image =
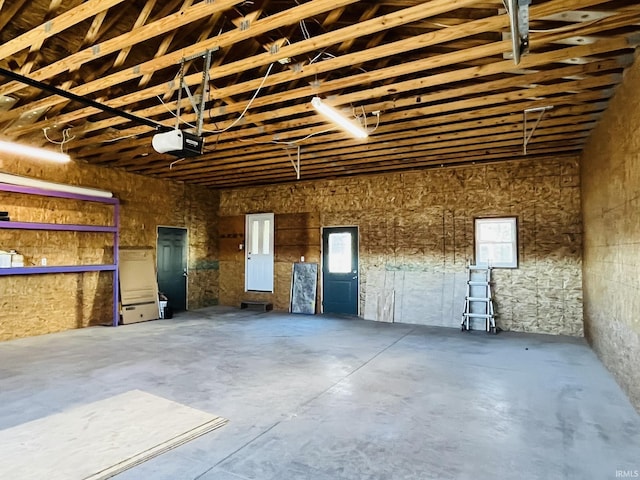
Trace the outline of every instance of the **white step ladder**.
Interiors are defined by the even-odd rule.
[[[485,332],[497,334],[497,332],[491,287],[491,275],[492,267],[485,265],[467,265],[468,275],[464,312],[462,316],[461,327],[461,331],[471,331],[472,319],[485,319]]]

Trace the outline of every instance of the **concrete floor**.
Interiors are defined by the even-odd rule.
[[[115,477],[119,480],[158,479],[242,480],[451,479],[612,479],[640,471],[640,418],[616,383],[581,339],[507,333],[494,336],[434,327],[377,323],[353,319],[252,312],[219,307],[186,313],[173,319],[113,328],[99,327],[0,343],[0,430],[136,388],[231,420],[225,426]]]

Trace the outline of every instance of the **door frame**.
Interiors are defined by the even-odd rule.
[[[355,228],[357,233],[356,237],[357,265],[358,274],[357,283],[357,292],[356,296],[357,300],[357,316],[360,316],[361,312],[360,297],[360,241],[359,225],[327,225],[321,227],[320,244],[320,292],[321,312],[324,313],[324,229],[341,228]]]
[[[244,216],[245,229],[244,236],[244,292],[246,293],[250,292],[274,294],[276,282],[275,277],[275,212],[271,212],[266,212],[246,213]],[[271,215],[270,238],[272,262],[271,290],[251,290],[248,288],[249,276],[248,268],[249,256],[250,227],[249,222],[250,217],[256,215]]]
[[[156,225],[156,235],[155,258],[156,280],[157,282],[158,270],[158,249],[159,229],[164,228],[175,229],[184,231],[186,236],[185,255],[185,267],[187,275],[185,282],[185,311],[188,311],[189,307],[189,283],[188,278],[190,274],[189,267],[189,229],[186,227],[166,225]]]

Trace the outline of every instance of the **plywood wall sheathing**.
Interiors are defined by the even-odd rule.
[[[497,270],[495,276],[496,308],[501,329],[582,335],[581,294],[581,260],[582,228],[580,215],[579,168],[575,156],[537,161],[517,161],[501,164],[300,183],[295,185],[226,190],[221,193],[220,214],[222,219],[239,217],[243,212],[270,211],[276,213],[276,289],[273,295],[260,295],[275,301],[276,308],[285,309],[285,289],[289,288],[290,265],[298,251],[310,259],[318,258],[321,226],[358,225],[360,235],[360,311],[363,316],[378,318],[381,304],[389,305],[389,292],[393,292],[393,318],[398,322],[451,326],[459,325],[463,308],[466,262],[473,258],[473,219],[482,216],[518,216],[520,238],[520,267],[515,270]],[[243,293],[239,280],[244,267],[242,256],[221,264],[220,283],[228,294],[223,300],[236,305]]]
[[[21,159],[0,158],[0,169],[12,173],[59,182],[112,191],[121,201],[121,246],[156,248],[157,225],[185,227],[189,230],[189,307],[196,308],[218,303],[218,239],[217,224],[218,192],[162,180],[149,179],[120,171],[75,164],[60,167]],[[108,272],[79,274],[11,276],[0,277],[0,340],[53,332],[111,322],[112,274]],[[84,263],[110,263],[113,257],[112,235],[94,233],[3,230],[0,249],[15,249],[24,254],[26,265],[37,265],[46,257],[48,265],[70,265]],[[10,212],[12,220],[88,224],[108,224],[113,221],[111,210],[103,205],[59,199],[11,194],[2,194],[0,198],[2,209]]]

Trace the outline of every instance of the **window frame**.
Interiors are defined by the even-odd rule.
[[[501,216],[497,217],[478,217],[474,218],[474,257],[476,265],[488,265],[493,268],[515,269],[519,268],[519,248],[518,219],[516,216]],[[513,257],[513,262],[495,262],[490,264],[485,261],[481,261],[480,256],[480,249],[483,244],[504,244],[508,242],[481,242],[479,238],[479,223],[483,222],[489,223],[496,222],[509,222],[511,225],[512,240],[508,243],[510,244]]]

